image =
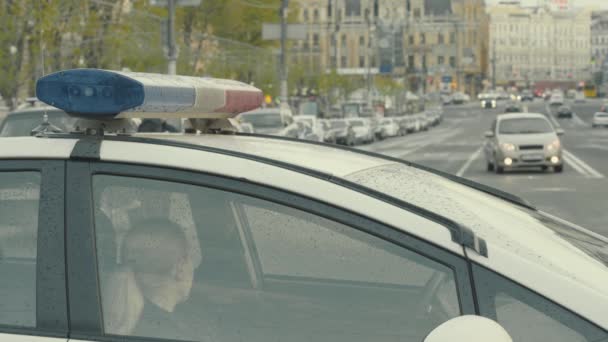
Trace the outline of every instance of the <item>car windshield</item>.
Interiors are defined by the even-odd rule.
[[[358,104],[344,104],[342,107],[343,112],[347,115],[353,115],[358,116],[360,112],[360,105]]]
[[[74,128],[74,124],[77,119],[69,116],[63,111],[52,110],[46,111],[42,110],[32,112],[14,113],[7,116],[0,129],[0,136],[4,137],[27,136],[31,135],[32,130],[42,124],[44,115],[46,112],[48,118],[48,122],[58,128],[63,132],[67,133]]]
[[[305,123],[312,126],[313,123],[313,119],[311,118],[306,118],[300,117],[299,119],[298,117],[298,121]]]
[[[283,126],[281,118],[279,113],[250,113],[241,115],[240,119],[244,122],[250,123],[254,128],[270,128],[281,127]]]
[[[359,127],[364,126],[364,123],[360,121],[351,121],[351,126],[355,127]]]
[[[549,133],[553,132],[553,129],[547,120],[539,118],[514,118],[512,119],[504,119],[500,120],[499,125],[499,134],[528,134]]]

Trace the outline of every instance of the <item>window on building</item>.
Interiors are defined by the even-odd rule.
[[[415,57],[413,55],[409,55],[408,58],[408,67],[410,68],[414,68],[415,66]]]
[[[319,34],[315,33],[314,35],[313,33],[313,47],[317,48],[318,46],[319,48]]]
[[[426,44],[426,38],[424,33],[421,33],[420,36],[420,44]]]
[[[444,44],[444,35],[441,33],[439,33],[438,36],[438,44]]]
[[[344,33],[341,37],[341,46],[342,48],[346,48],[347,42],[346,34],[345,36]]]
[[[420,18],[421,16],[421,9],[419,8],[415,8],[413,12],[414,16],[414,18]]]
[[[319,13],[318,9],[315,9],[313,12],[313,20],[314,22],[318,22],[319,20]]]
[[[409,35],[408,40],[408,41],[410,45],[414,45],[414,35]]]
[[[343,68],[347,67],[347,57],[345,56],[341,56],[341,59],[340,66]]]
[[[449,60],[450,67],[455,68],[456,66],[456,60],[455,56],[451,56],[450,55]]]
[[[360,16],[361,14],[361,0],[344,0],[345,2],[345,15],[348,17],[356,16]]]
[[[437,64],[439,65],[443,65],[445,61],[445,60],[444,56],[438,56],[437,59]]]
[[[422,67],[425,71],[427,68],[427,59],[426,55],[423,55],[422,58]]]
[[[455,32],[451,32],[450,35],[450,44],[454,44],[456,41],[456,34]]]
[[[309,16],[308,9],[304,8],[306,9],[303,9],[303,19],[306,23],[309,19]]]
[[[359,46],[361,47],[365,46],[365,38],[364,36],[360,36],[359,39]]]
[[[365,66],[365,57],[363,56],[359,56],[359,66],[360,68],[364,68]]]

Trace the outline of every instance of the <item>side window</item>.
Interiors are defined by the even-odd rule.
[[[37,247],[38,213],[41,178],[39,172],[0,172],[0,325],[27,327],[36,327],[36,267]]]
[[[602,341],[607,338],[608,334],[604,331],[571,312],[541,296],[497,274],[477,265],[473,268],[481,314],[495,320],[504,327],[511,336],[514,342],[541,341],[569,342],[576,341],[585,342]]]
[[[199,186],[150,179],[97,175],[93,179],[94,198],[96,209],[95,225],[105,334],[196,341],[247,341],[251,342],[282,341],[421,341],[434,327],[451,318],[461,314],[454,273],[450,267],[400,246],[347,225],[279,204],[248,196]]]

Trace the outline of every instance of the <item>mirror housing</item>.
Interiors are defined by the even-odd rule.
[[[490,138],[494,137],[494,133],[493,132],[489,130],[490,131],[486,131],[484,134],[484,137],[489,138]]]
[[[503,327],[493,320],[484,317],[473,315],[466,315],[451,319],[443,323],[430,332],[424,340],[424,342],[513,342],[510,336]]]
[[[565,131],[563,129],[559,128],[556,129],[556,134],[559,136],[561,136],[565,134]]]

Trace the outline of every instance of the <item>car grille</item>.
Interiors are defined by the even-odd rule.
[[[541,150],[545,147],[542,145],[520,145],[519,148],[521,150]]]

